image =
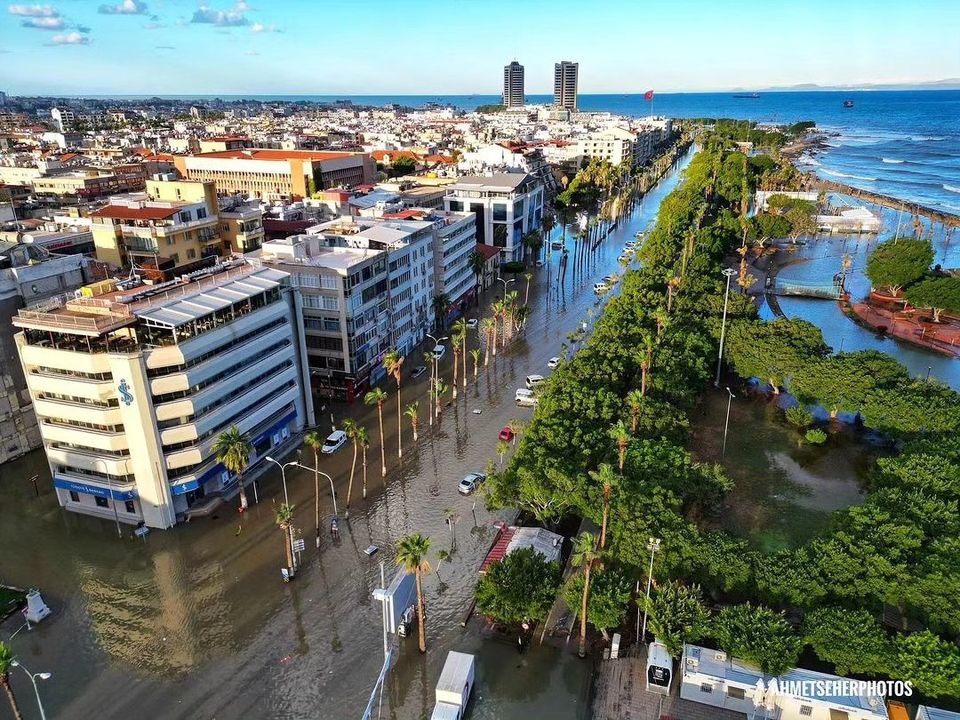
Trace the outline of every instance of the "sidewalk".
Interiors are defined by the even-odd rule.
[[[898,317],[893,311],[865,303],[857,303],[850,306],[852,313],[863,323],[872,328],[897,338],[949,356],[960,357],[960,327],[946,322],[936,323],[922,323],[913,318]]]

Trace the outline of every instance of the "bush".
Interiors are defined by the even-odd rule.
[[[502,270],[509,273],[516,274],[523,272],[526,269],[524,263],[520,261],[510,261],[502,265]]]
[[[821,445],[825,443],[828,437],[826,432],[818,428],[812,428],[805,433],[805,438],[808,443],[815,445]]]
[[[553,602],[560,579],[561,571],[558,563],[550,562],[531,548],[522,548],[511,553],[499,562],[493,564],[479,581],[475,592],[477,609],[482,613],[505,623],[519,623],[525,620],[541,620],[545,618]]]
[[[813,421],[813,414],[802,405],[797,405],[788,408],[785,412],[785,417],[788,423],[800,429],[808,428]]]

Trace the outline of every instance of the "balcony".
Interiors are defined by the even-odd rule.
[[[132,237],[125,235],[123,239],[124,246],[128,251],[149,253],[154,254],[159,254],[159,247],[156,241],[152,239],[140,237]]]
[[[116,406],[108,407],[102,407],[56,399],[37,398],[34,403],[34,411],[39,418],[60,418],[106,426],[123,425],[120,408]]]

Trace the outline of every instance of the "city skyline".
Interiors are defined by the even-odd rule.
[[[457,62],[435,63],[444,46],[423,33],[423,20],[443,10],[434,0],[412,0],[393,10],[389,23],[366,24],[345,6],[324,10],[322,35],[308,3],[297,0],[260,5],[244,1],[197,3],[187,0],[119,0],[100,4],[65,1],[7,4],[2,16],[4,30],[0,53],[19,58],[7,64],[4,90],[11,94],[111,95],[170,94],[350,94],[498,94],[498,70],[514,58],[526,67],[526,92],[531,95],[550,94],[554,64],[562,55],[580,63],[580,94],[657,91],[691,92],[805,84],[920,83],[960,76],[960,56],[952,43],[960,23],[960,5],[937,0],[919,8],[890,0],[872,4],[853,0],[844,8],[847,22],[823,22],[835,8],[824,0],[816,0],[800,8],[771,7],[752,0],[739,4],[737,13],[697,0],[671,5],[659,3],[637,7],[617,0],[585,13],[568,0],[547,4],[538,0],[526,4],[532,30],[520,39],[498,33],[500,0],[464,3],[456,19],[445,18],[444,37],[458,37]],[[889,27],[897,27],[899,38],[923,38],[923,53],[913,43],[890,39]],[[390,51],[355,53],[359,42]],[[747,26],[751,32],[751,43],[734,41]],[[387,53],[391,72],[383,73]]]

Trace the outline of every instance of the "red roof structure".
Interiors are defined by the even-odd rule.
[[[143,220],[158,220],[170,218],[178,212],[180,208],[152,207],[129,207],[121,205],[108,205],[100,209],[90,213],[90,217],[98,217],[118,219]]]
[[[342,152],[291,150],[252,148],[246,148],[204,153],[199,154],[198,157],[247,159],[262,160],[296,160],[319,161],[339,159],[356,155],[356,153]]]
[[[508,546],[514,534],[516,528],[501,525],[498,529],[499,533],[493,545],[481,565],[479,571],[481,575],[486,572],[490,565],[501,560],[505,557]]]
[[[476,251],[480,253],[488,260],[499,256],[501,252],[501,248],[481,243],[477,243],[476,247]]]

